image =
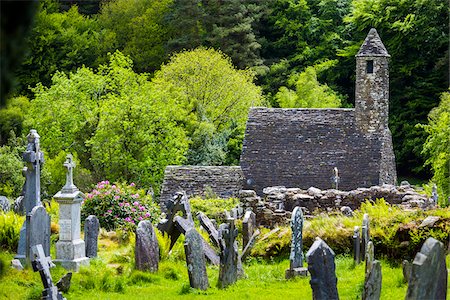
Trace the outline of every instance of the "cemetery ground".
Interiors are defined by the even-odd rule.
[[[310,277],[285,280],[285,272],[289,267],[289,251],[291,231],[289,225],[273,230],[261,228],[262,233],[250,256],[244,262],[246,277],[225,289],[218,289],[216,285],[218,281],[219,266],[207,265],[210,288],[205,291],[190,288],[183,247],[184,236],[180,237],[169,254],[168,250],[170,241],[158,233],[161,260],[158,271],[154,273],[138,271],[134,267],[134,251],[135,239],[134,234],[118,230],[108,232],[102,229],[100,233],[98,258],[91,260],[90,267],[82,267],[79,273],[73,273],[70,290],[63,295],[68,299],[144,299],[203,298],[226,299],[312,299],[312,291],[309,283]],[[360,299],[364,283],[364,261],[356,266],[351,255],[351,237],[353,226],[361,223],[363,211],[371,215],[371,234],[375,243],[376,258],[381,260],[382,272],[381,299],[404,299],[407,289],[403,276],[401,262],[402,258],[412,259],[417,251],[412,251],[409,257],[402,256],[411,251],[405,248],[406,242],[396,248],[394,243],[398,243],[399,232],[409,229],[409,246],[415,248],[419,245],[430,235],[438,238],[447,233],[450,223],[450,207],[426,211],[404,212],[381,201],[376,204],[367,202],[362,206],[361,211],[355,211],[354,217],[345,217],[338,214],[323,214],[305,222],[304,235],[304,254],[308,249],[316,236],[321,236],[336,253],[336,272],[340,299]],[[28,269],[21,271],[6,267],[0,278],[0,299],[39,299],[42,291],[42,284],[38,273]],[[52,219],[52,239],[51,256],[55,257],[55,243],[58,236],[56,203],[52,203],[49,209]],[[429,214],[440,218],[439,227],[415,231],[413,224],[419,225]],[[59,280],[68,271],[58,266],[51,269],[53,281]],[[14,251],[1,251],[0,258],[7,267],[14,255]],[[450,269],[450,256],[447,252],[446,263]],[[23,221],[16,216],[18,225]],[[242,224],[237,222],[237,228],[241,229]],[[391,242],[394,248],[388,249]],[[202,233],[206,239],[208,234]],[[450,290],[446,296],[450,298]],[[237,240],[243,240],[240,235]]]

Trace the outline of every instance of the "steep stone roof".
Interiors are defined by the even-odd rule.
[[[383,56],[390,57],[376,30],[377,29],[371,28],[365,40],[359,50],[356,56],[356,57],[367,56]]]
[[[249,113],[241,158],[241,165],[247,184],[246,188],[253,189],[260,195],[264,187],[282,185],[288,187],[308,188],[314,186],[323,189],[332,188],[333,167],[338,167],[340,179],[339,189],[347,190],[379,184],[379,169],[382,143],[380,134],[373,134],[369,135],[362,133],[356,125],[354,109],[294,109],[252,108]]]

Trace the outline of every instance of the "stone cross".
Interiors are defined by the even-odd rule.
[[[290,267],[285,273],[286,280],[295,276],[307,276],[307,268],[303,268],[303,260],[302,233],[304,220],[302,210],[298,205],[293,211],[291,221],[292,237],[290,257]]]
[[[338,189],[338,188],[340,180],[338,169],[337,167],[334,167],[333,171],[333,175],[332,180],[333,178],[334,187],[337,191]]]
[[[190,228],[185,234],[185,241],[184,246],[185,250],[186,260],[190,284],[191,287],[203,290],[205,290],[209,287],[208,276],[207,277],[205,258],[203,250],[202,240],[199,233],[193,228]]]
[[[55,300],[61,300],[65,299],[54,284],[53,285],[50,269],[54,266],[52,262],[50,257],[45,255],[42,245],[39,244],[32,247],[32,255],[33,253],[32,261],[32,265],[34,272],[39,271],[42,282],[44,287],[44,291],[42,293],[42,299]]]
[[[89,265],[89,260],[86,256],[85,242],[81,238],[81,203],[85,197],[83,193],[79,191],[73,183],[73,169],[75,165],[72,161],[72,155],[69,154],[64,165],[67,169],[66,176],[66,183],[61,190],[52,197],[59,203],[59,239],[56,245],[56,258],[55,263],[61,264],[66,269],[75,271],[77,272],[82,265],[86,266]]]
[[[136,231],[135,260],[136,268],[138,270],[155,272],[158,271],[159,257],[159,247],[157,239],[156,234],[150,221],[149,220],[139,221]]]
[[[337,287],[337,278],[335,274],[335,264],[334,260],[335,254],[331,248],[320,238],[317,238],[307,253],[306,256],[308,264],[308,270],[311,276],[310,284],[313,291],[313,299],[318,300],[330,300],[339,299]]]
[[[73,161],[73,157],[71,153],[66,156],[66,160],[63,165],[67,168],[66,177],[66,183],[64,187],[62,189],[63,192],[68,193],[72,193],[79,190],[77,188],[74,184],[73,181],[73,170],[75,167],[75,162]]]
[[[369,216],[367,213],[363,215],[363,220],[361,234],[361,256],[362,260],[365,260],[365,256],[368,242],[370,241],[370,225]]]
[[[420,251],[416,255],[413,262],[409,279],[407,294],[404,300],[423,299],[446,299],[447,289],[448,272],[446,267],[444,247],[442,243],[433,238],[428,238],[422,246]]]
[[[222,289],[227,287],[237,281],[238,272],[237,268],[238,260],[238,254],[237,247],[235,247],[235,240],[238,234],[237,230],[234,225],[234,218],[228,218],[226,223],[220,225],[219,227],[220,255],[220,264],[218,284],[218,288]]]
[[[97,257],[98,245],[98,241],[99,229],[100,227],[98,218],[94,215],[91,215],[86,218],[84,226],[84,237],[85,241],[86,257],[93,258]]]
[[[26,176],[26,185],[25,189],[26,191],[24,199],[26,205],[24,205],[26,214],[29,214],[34,207],[41,204],[40,195],[40,169],[44,159],[43,153],[40,150],[40,137],[36,130],[32,129],[27,136],[28,144],[26,150],[23,154],[23,160],[27,163]]]
[[[361,243],[360,234],[360,230],[359,226],[355,226],[354,228],[354,232],[352,237],[353,241],[353,254],[354,262],[359,265],[361,257],[360,251]]]

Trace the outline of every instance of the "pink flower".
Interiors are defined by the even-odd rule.
[[[131,222],[131,218],[130,217],[126,217],[125,220],[127,222]]]
[[[148,212],[146,212],[145,215],[145,217],[150,217],[150,213]]]
[[[116,185],[112,185],[111,187],[112,189],[116,189]]]
[[[106,211],[109,213],[112,213],[112,210],[110,209]]]
[[[105,182],[104,180],[104,184],[107,184],[108,186],[109,182],[107,179]]]
[[[139,208],[142,212],[143,210],[144,212],[145,208],[144,206],[140,206]]]
[[[119,200],[120,198],[121,197],[117,195],[115,196],[114,197],[115,200]]]
[[[137,210],[134,208],[132,208],[131,211],[134,212]]]
[[[136,200],[133,204],[134,206],[138,206],[139,204],[138,200],[137,202]]]
[[[127,202],[126,201],[125,206],[129,207],[127,206],[129,206],[131,205]]]
[[[139,220],[143,220],[143,219],[140,215]]]
[[[92,199],[93,197],[93,195],[89,193],[88,195],[87,193],[87,198]]]
[[[132,187],[136,186],[135,185],[135,183],[133,182],[129,185]]]
[[[118,204],[120,205],[118,206],[123,207],[124,205],[124,203],[122,202]]]
[[[135,199],[138,198],[139,198],[139,194],[134,194],[130,196]]]

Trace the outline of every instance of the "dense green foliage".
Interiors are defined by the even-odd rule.
[[[441,204],[448,203],[446,199],[450,198],[450,92],[442,93],[440,104],[430,112],[428,119],[429,120],[428,125],[422,126],[428,134],[423,150],[427,157],[426,163],[430,165],[433,171],[433,175],[432,182],[437,184]]]
[[[22,217],[12,212],[4,213],[3,210],[0,214],[0,250],[5,251],[15,252],[17,249],[19,240],[20,230],[26,217]]]
[[[137,189],[134,183],[128,185],[119,183],[111,184],[107,180],[98,183],[92,191],[86,195],[86,199],[84,199],[81,211],[81,217],[84,221],[89,215],[97,216],[101,227],[107,229],[118,229],[134,231],[138,223],[143,220],[147,220],[154,222],[158,220],[159,216],[159,205],[154,201],[150,195],[146,195],[145,191]]]
[[[22,174],[23,163],[21,157],[18,152],[14,148],[7,146],[2,146],[0,149],[0,195],[8,197],[13,198],[17,196],[21,193],[25,180]]]

